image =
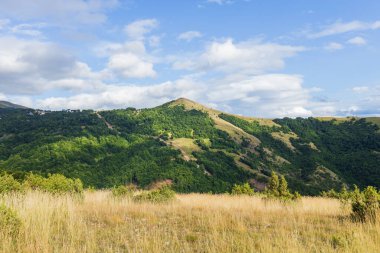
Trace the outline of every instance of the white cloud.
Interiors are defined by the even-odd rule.
[[[303,80],[302,76],[281,74],[267,74],[256,76],[237,82],[214,86],[208,91],[207,100],[213,103],[231,107],[238,107],[240,113],[247,115],[252,115],[253,113],[257,116],[268,117],[301,116],[311,116],[313,111],[306,109],[309,105],[309,95],[310,91],[302,87]],[[224,82],[219,79],[216,83]]]
[[[153,64],[149,61],[145,61],[137,55],[132,53],[124,53],[120,54],[116,54],[111,56],[108,63],[108,68],[116,71],[122,74],[123,77],[128,78],[136,78],[155,77],[156,73],[153,68]]]
[[[365,86],[357,86],[359,87],[354,87],[352,90],[357,93],[362,93],[367,92],[369,91],[369,87]]]
[[[334,42],[333,42],[329,43],[329,44],[325,46],[325,49],[329,51],[334,51],[343,49],[345,47],[342,44]]]
[[[125,26],[125,31],[129,38],[123,43],[105,42],[101,43],[95,50],[96,54],[101,57],[107,57],[108,61],[106,67],[102,72],[105,73],[112,79],[119,77],[123,79],[134,78],[139,78],[156,77],[156,72],[154,69],[154,58],[147,51],[146,44],[153,48],[159,47],[160,43],[160,37],[156,35],[152,35],[147,38],[146,37],[148,33],[153,32],[151,31],[159,25],[156,19],[145,19],[133,22]]]
[[[104,12],[108,9],[118,5],[118,0],[32,0],[34,1],[26,0],[2,0],[0,3],[0,15],[20,20],[33,20],[38,19],[55,23],[56,24],[78,23],[83,24],[97,24],[105,22],[107,18]]]
[[[204,52],[183,58],[181,57],[176,60],[172,66],[176,69],[182,69],[204,71],[209,71],[211,70],[226,73],[234,73],[238,72],[245,75],[260,74],[268,71],[282,68],[284,65],[284,59],[295,55],[304,50],[304,48],[270,43],[261,43],[254,41],[247,41],[238,43],[234,43],[232,39],[227,39],[221,42],[213,42],[206,48]]]
[[[15,34],[25,35],[32,36],[41,36],[42,34],[43,33],[39,30],[47,26],[47,24],[43,23],[37,23],[35,24],[21,24],[10,27],[10,33]]]
[[[140,108],[156,106],[179,97],[185,97],[220,108],[231,110],[232,108],[238,109],[240,113],[247,115],[253,115],[264,117],[280,117],[289,116],[293,117],[298,116],[304,117],[313,115],[312,109],[308,109],[309,103],[309,95],[310,91],[302,87],[303,78],[295,75],[274,74],[257,76],[250,79],[230,84],[226,83],[220,84],[223,80],[207,83],[193,76],[188,76],[172,82],[168,82],[143,86],[129,85],[100,85],[86,92],[67,97],[51,97],[35,101],[35,107],[54,110],[63,108],[80,109],[100,109],[123,108],[131,106]]]
[[[184,40],[189,42],[190,41],[196,38],[198,38],[202,37],[202,34],[198,31],[186,31],[188,32],[181,33],[178,37],[179,40]]]
[[[138,20],[126,26],[125,29],[126,34],[132,39],[140,40],[144,38],[145,35],[149,33],[154,29],[158,27],[158,21],[155,19],[145,19],[141,20]]]
[[[124,43],[104,43],[97,48],[96,51],[98,55],[108,57],[108,62],[106,68],[104,72],[112,76],[112,72],[113,73],[124,78],[139,78],[156,77],[156,72],[154,69],[154,65],[152,57],[146,52],[146,48],[144,42],[139,40],[135,41],[127,41]]]
[[[180,97],[186,97],[196,99],[202,90],[202,88],[190,78],[185,78],[172,82],[168,82],[146,86],[124,85],[105,85],[99,90],[89,93],[82,93],[68,97],[52,97],[36,101],[36,106],[40,108],[53,109],[53,110],[65,108],[78,109],[102,109],[134,107],[150,107],[159,105],[173,99]]]
[[[366,45],[367,43],[367,41],[363,38],[358,36],[353,38],[352,38],[347,41],[347,43],[359,46]]]
[[[339,34],[356,31],[373,30],[380,29],[380,21],[377,21],[370,23],[359,21],[346,22],[346,23],[339,21],[335,23],[327,26],[322,30],[318,32],[309,34],[308,37],[311,38],[319,38]]]
[[[53,82],[61,79],[72,78],[81,78],[86,79],[97,78],[97,74],[92,72],[90,68],[86,64],[75,59],[72,55],[55,44],[50,42],[35,40],[25,40],[10,36],[0,37],[0,46],[1,50],[0,65],[0,90],[6,93],[15,94],[38,93],[54,87]]]

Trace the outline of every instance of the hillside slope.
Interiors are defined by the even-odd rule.
[[[14,104],[10,102],[4,101],[0,101],[0,109],[7,109],[5,108],[12,109],[26,109],[28,108],[20,105]]]
[[[182,98],[154,108],[144,109],[131,108],[96,112],[90,110],[78,111],[43,112],[30,109],[26,110],[10,110],[0,109],[0,169],[22,178],[29,170],[39,174],[62,173],[67,176],[81,178],[87,186],[94,186],[100,188],[129,183],[133,183],[143,187],[161,180],[171,180],[175,189],[182,192],[224,192],[230,190],[233,184],[247,182],[259,190],[264,188],[272,169],[286,176],[292,189],[308,194],[316,194],[322,190],[356,184],[360,186],[371,185],[380,187],[380,139],[379,128],[370,122],[376,122],[376,118],[371,120],[352,118],[338,121],[334,119],[258,119],[228,114],[208,108],[190,100]]]

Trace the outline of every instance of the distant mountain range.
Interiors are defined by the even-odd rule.
[[[323,190],[356,184],[360,187],[371,185],[380,187],[380,147],[379,118],[302,118],[266,119],[238,116],[211,109],[190,100],[181,98],[154,108],[144,109],[131,108],[98,112],[90,110],[48,112],[30,109],[5,102],[0,102],[0,108],[14,108],[15,110],[0,109],[0,169],[21,178],[30,171],[45,175],[49,173],[61,173],[67,176],[81,178],[86,185],[101,188],[130,183],[145,187],[160,180],[170,180],[177,191],[184,192],[225,192],[230,190],[233,184],[248,182],[258,190],[263,190],[272,170],[286,176],[291,188],[306,194],[314,195]]]

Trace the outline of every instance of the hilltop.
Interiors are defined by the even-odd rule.
[[[145,187],[162,180],[170,181],[176,190],[182,192],[228,192],[234,183],[248,182],[258,190],[263,190],[273,169],[286,177],[291,188],[305,194],[317,194],[323,190],[356,184],[362,187],[368,185],[380,186],[380,140],[379,127],[372,123],[379,123],[378,118],[330,118],[264,119],[234,115],[215,110],[185,98],[181,98],[153,108],[141,109],[130,108],[96,112],[91,110],[43,112],[31,109],[23,110],[0,110],[0,169],[12,174],[16,177],[22,177],[30,171],[44,175],[51,173],[61,173],[69,177],[80,177],[86,185],[101,188],[130,183]]]

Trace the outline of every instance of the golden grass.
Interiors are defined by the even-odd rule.
[[[87,192],[83,200],[77,200],[70,197],[54,197],[50,195],[36,192],[29,193],[25,196],[9,196],[4,198],[5,203],[17,211],[23,222],[23,226],[17,236],[13,239],[0,233],[0,252],[162,252],[315,252],[380,252],[380,224],[364,224],[354,223],[347,219],[350,210],[342,209],[338,201],[324,198],[304,198],[296,204],[283,204],[279,202],[267,202],[257,197],[241,197],[237,196],[196,194],[178,195],[178,200],[168,204],[134,203],[127,200],[114,200],[107,191],[98,191],[93,193]]]
[[[194,139],[186,138],[176,138],[178,139],[170,140],[168,141],[169,145],[173,147],[181,152],[184,159],[185,160],[187,161],[192,160],[196,160],[194,156],[193,157],[192,152],[197,151],[197,152],[201,151],[201,149],[196,143],[195,145]]]

